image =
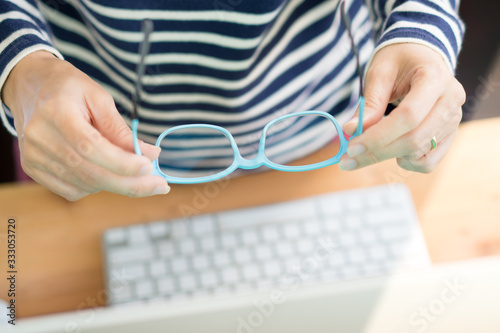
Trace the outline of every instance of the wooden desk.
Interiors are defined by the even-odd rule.
[[[342,172],[335,166],[304,173],[269,172],[242,177],[223,182],[190,186],[173,186],[170,195],[136,199],[105,193],[100,193],[71,204],[36,184],[0,185],[0,266],[1,270],[0,297],[6,298],[6,227],[8,218],[13,216],[17,220],[18,305],[17,318],[104,305],[104,288],[101,246],[101,236],[104,230],[110,227],[181,216],[188,206],[201,213],[287,200],[327,192],[399,181],[408,185],[411,190],[433,262],[439,262],[500,253],[500,118],[464,124],[451,151],[436,171],[429,175],[415,174],[399,169],[393,160],[354,172]],[[202,200],[202,193],[212,197]]]

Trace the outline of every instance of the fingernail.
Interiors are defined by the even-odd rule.
[[[354,132],[357,126],[358,120],[358,118],[356,117],[347,122],[344,126],[344,131],[346,131],[346,133],[350,134],[352,134],[347,132],[350,132],[354,133]],[[352,127],[352,130],[348,128],[351,127]]]
[[[341,160],[339,164],[339,168],[343,171],[348,171],[353,169],[357,167],[357,162],[353,159],[349,158],[345,158]]]
[[[356,144],[349,147],[348,146],[347,152],[348,156],[353,157],[357,156],[361,154],[366,150],[364,146],[360,144]]]
[[[153,168],[151,164],[150,163],[145,165],[140,169],[139,174],[140,176],[145,175],[151,174],[153,170]]]
[[[153,192],[153,196],[154,195],[166,194],[170,192],[170,186],[169,188],[168,184],[164,184],[166,185],[161,185],[157,186]]]
[[[358,119],[358,117],[355,117],[353,118],[346,123],[345,126],[347,125],[351,125],[352,124],[357,125]]]

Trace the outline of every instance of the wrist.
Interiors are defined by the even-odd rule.
[[[18,96],[25,96],[24,92],[21,92],[22,88],[26,82],[30,81],[33,77],[33,72],[44,67],[40,65],[40,62],[49,59],[56,59],[53,54],[47,51],[41,50],[29,54],[22,58],[14,67],[9,74],[3,86],[1,93],[1,100],[12,110],[18,99]]]

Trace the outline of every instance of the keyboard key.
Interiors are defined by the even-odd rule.
[[[291,255],[295,252],[294,251],[292,247],[292,244],[287,242],[281,242],[277,244],[276,245],[276,253],[281,257],[286,257]]]
[[[383,200],[381,196],[367,196],[367,201],[368,207],[372,208],[377,208],[383,205]]]
[[[214,265],[218,267],[222,267],[226,266],[230,264],[230,258],[229,253],[221,251],[218,251],[213,253],[213,261]]]
[[[169,236],[170,232],[170,223],[165,221],[156,221],[158,222],[153,222],[149,223],[148,228],[149,226],[149,232],[152,237],[157,239],[161,238],[165,238]]]
[[[241,232],[240,236],[242,240],[244,245],[249,246],[249,245],[253,245],[259,241],[259,238],[255,229],[246,229]]]
[[[164,259],[157,259],[155,260],[150,262],[149,269],[150,274],[152,277],[156,277],[163,276],[168,272],[167,264]]]
[[[189,238],[184,238],[179,240],[177,244],[181,255],[189,255],[197,251],[198,251],[198,247],[194,240]]]
[[[199,271],[203,270],[209,267],[211,264],[207,255],[203,254],[198,254],[192,257],[192,261],[193,269]]]
[[[164,277],[157,280],[157,284],[158,292],[162,295],[169,295],[176,291],[177,287],[175,280],[171,277]]]
[[[329,196],[323,196],[318,199],[320,208],[323,215],[326,216],[332,216],[340,215],[342,211],[342,206],[340,198],[333,198]]]
[[[216,222],[214,216],[212,215],[204,214],[206,215],[201,215],[192,217],[190,227],[191,225],[191,230],[194,235],[202,236],[204,235],[211,234],[216,231]]]
[[[376,243],[377,241],[377,236],[374,231],[374,230],[364,228],[360,230],[359,235],[360,240],[362,244],[366,245],[370,245]]]
[[[277,226],[272,224],[270,225],[264,225],[261,229],[262,236],[265,242],[272,242],[276,241],[280,238],[280,234],[279,230]]]
[[[274,256],[272,251],[271,250],[268,246],[259,246],[254,249],[256,259],[263,262],[268,259],[273,257]]]
[[[355,248],[350,250],[348,254],[349,261],[354,264],[361,264],[367,260],[366,255],[363,249],[358,247]]]
[[[136,225],[128,228],[128,239],[129,243],[133,245],[137,245],[145,243],[147,243],[149,239],[149,237],[146,226],[144,225]]]
[[[182,238],[188,236],[189,232],[188,231],[188,220],[180,219],[179,219],[172,222],[171,223],[171,227],[172,237],[177,238]]]
[[[268,278],[275,277],[279,276],[282,272],[281,266],[279,261],[271,261],[267,262],[263,265],[264,273]]]
[[[399,240],[408,238],[410,230],[407,225],[403,224],[399,224],[396,226],[391,226],[389,227],[387,226],[379,230],[381,236],[383,240],[389,241],[394,240]]]
[[[239,265],[245,264],[245,263],[250,261],[253,257],[249,249],[244,247],[242,248],[235,249],[234,254],[233,252],[235,263]]]
[[[226,268],[223,270],[221,272],[222,281],[226,284],[231,284],[238,281],[240,278],[238,270],[232,267],[228,267],[230,268]]]
[[[221,246],[227,249],[229,249],[236,248],[238,245],[238,241],[235,234],[233,233],[225,233],[221,235],[220,240]]]
[[[358,230],[362,230],[362,224],[360,216],[356,215],[349,215],[351,216],[346,216],[345,221],[346,226],[352,229]]]
[[[355,235],[351,233],[342,233],[338,235],[338,240],[340,245],[344,247],[349,247],[353,246],[358,243],[358,242]]]
[[[305,234],[309,235],[310,236],[316,236],[320,234],[321,233],[321,229],[320,222],[316,220],[308,220],[303,223],[303,227]]]
[[[380,225],[385,225],[392,222],[397,222],[401,220],[401,216],[404,216],[403,212],[399,209],[390,209],[384,208],[386,209],[375,210],[371,210],[370,213],[366,215],[366,222],[376,227]]]
[[[132,262],[137,261],[142,261],[142,262],[151,260],[154,256],[153,246],[149,244],[144,244],[140,246],[135,246],[114,248],[110,248],[108,254],[108,259],[111,264],[119,264]]]
[[[196,277],[192,274],[185,274],[187,275],[182,275],[178,277],[179,285],[180,289],[186,292],[187,291],[191,291],[196,289],[197,285]]]
[[[109,246],[113,246],[118,245],[125,242],[126,238],[126,236],[125,229],[121,228],[115,228],[107,231],[106,230],[105,237],[105,241],[108,245]]]
[[[153,283],[151,280],[147,279],[143,279],[139,281],[138,281],[135,286],[135,292],[137,297],[142,299],[145,298],[150,298],[153,294],[154,288]]]
[[[374,260],[381,261],[387,258],[388,256],[387,248],[383,246],[379,245],[374,245],[376,246],[370,247],[369,251],[370,257]]]
[[[350,195],[343,199],[345,199],[345,205],[346,209],[350,211],[361,212],[363,207],[361,198],[359,196],[351,195]]]
[[[283,226],[283,233],[286,238],[290,239],[294,239],[299,237],[300,234],[301,236],[301,231],[298,224],[294,223],[285,223]]]
[[[175,257],[171,259],[170,264],[171,268],[173,273],[178,274],[182,273],[188,270],[189,269],[189,265],[187,259],[184,257]]]
[[[219,284],[219,279],[215,270],[208,270],[200,273],[200,279],[201,285],[205,288],[211,288]]]
[[[342,269],[343,265],[344,267],[346,263],[346,260],[343,252],[335,252],[330,255],[328,259],[328,264],[332,267],[334,267],[338,269]]]
[[[146,276],[146,272],[145,265],[141,263],[136,263],[138,264],[132,264],[124,266],[122,266],[121,270],[118,267],[118,271],[122,271],[123,273],[124,278],[128,280],[136,280],[142,278]]]
[[[341,231],[342,229],[340,219],[333,217],[328,217],[326,218],[325,219],[325,223],[324,223],[326,231],[329,233],[335,234]]]
[[[200,246],[202,251],[204,252],[208,251],[212,251],[218,247],[218,241],[214,235],[206,235],[199,239]]]
[[[297,243],[296,245],[298,254],[299,253],[305,255],[313,253],[316,243],[311,239],[300,239]]]
[[[160,256],[164,258],[170,258],[176,255],[176,250],[173,242],[169,240],[163,240],[156,243],[157,245],[158,251]]]
[[[111,292],[109,293],[110,299],[113,303],[124,303],[133,300],[131,284],[120,284],[120,286],[116,288],[111,289]]]
[[[250,264],[243,267],[242,272],[244,279],[248,281],[252,281],[260,277],[261,275],[260,267],[255,264]]]

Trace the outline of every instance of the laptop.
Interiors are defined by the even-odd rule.
[[[500,318],[498,314],[500,295],[500,256],[436,265],[424,270],[377,277],[299,287],[294,290],[273,290],[264,293],[207,300],[184,301],[178,300],[175,304],[159,301],[146,304],[134,304],[127,306],[100,308],[18,320],[15,327],[9,325],[2,327],[2,332],[86,332],[99,333],[160,332],[253,333],[281,332],[298,333],[306,332],[379,333],[447,332],[460,333],[479,332],[483,333],[498,332],[500,325]]]

